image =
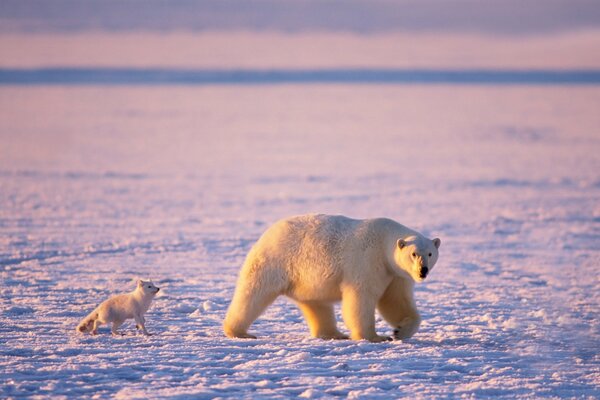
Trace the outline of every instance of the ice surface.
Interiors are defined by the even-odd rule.
[[[216,397],[330,398],[539,397],[600,397],[600,118],[598,87],[519,87],[284,85],[257,87],[90,87],[0,87],[0,397],[52,396],[113,398]],[[416,298],[424,319],[420,331],[408,342],[378,343],[312,340],[297,308],[281,297],[251,328],[258,340],[225,339],[220,327],[246,252],[266,227],[281,217],[310,211],[362,217],[387,216],[441,239],[440,261],[426,282],[417,287]],[[127,336],[112,338],[106,326],[96,338],[75,333],[75,325],[98,303],[113,294],[131,290],[135,277],[151,277],[162,289],[146,317],[151,337],[137,335],[131,322],[122,327]],[[391,328],[378,318],[377,331],[390,334]]]

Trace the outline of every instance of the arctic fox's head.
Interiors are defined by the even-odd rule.
[[[394,255],[394,259],[397,265],[408,274],[417,282],[422,282],[433,268],[438,258],[438,249],[442,241],[438,238],[431,240],[421,236],[411,236],[409,237],[397,240]]]
[[[145,295],[155,295],[161,289],[157,287],[156,287],[153,282],[150,281],[138,280],[137,287],[137,289],[142,291]]]

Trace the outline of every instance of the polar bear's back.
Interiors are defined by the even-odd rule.
[[[339,299],[339,285],[343,278],[343,260],[346,244],[361,221],[339,216],[317,215],[303,215],[278,221],[265,232],[253,247],[249,253],[240,275],[241,281],[254,282],[258,281],[269,282],[269,286],[280,287],[282,292],[298,300],[325,296],[331,300]]]
[[[340,283],[348,277],[348,273],[356,273],[348,266],[370,264],[361,262],[362,258],[371,262],[385,253],[381,250],[382,236],[388,236],[387,231],[400,231],[403,227],[392,220],[382,219],[357,220],[342,216],[335,216],[319,214],[310,214],[280,220],[269,228],[261,237],[250,251],[241,272],[241,279],[253,281],[257,279],[271,282],[277,286],[283,285],[292,297],[298,298],[314,296],[316,292],[331,293],[331,297],[337,297]]]
[[[333,216],[318,214],[311,214],[287,218],[279,221],[268,228],[253,247],[248,258],[258,257],[269,259],[274,262],[288,266],[302,262],[303,264],[312,259],[318,260],[320,264],[327,264],[333,262],[336,257],[341,254],[344,243],[353,232],[361,221],[341,216]]]
[[[387,236],[391,231],[393,235],[405,235],[412,231],[392,220],[382,218],[358,220],[339,215],[309,214],[287,218],[279,221],[269,227],[253,247],[249,254],[249,258],[255,257],[268,258],[287,264],[296,264],[300,261],[303,265],[308,261],[313,259],[321,265],[338,262],[340,257],[361,250],[378,245],[381,241],[383,236]]]

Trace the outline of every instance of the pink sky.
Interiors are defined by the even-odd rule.
[[[414,68],[600,68],[600,30],[582,30],[539,35],[514,36],[508,35],[490,35],[478,33],[393,32],[368,35],[348,32],[303,32],[295,33],[242,31],[198,32],[108,32],[104,31],[69,33],[7,33],[0,35],[0,68],[73,67],[132,67],[201,68],[333,68],[337,67]]]
[[[162,32],[185,31],[234,31],[239,30],[297,32],[354,32],[368,34],[396,31],[413,32],[465,32],[501,35],[530,35],[598,28],[600,24],[600,10],[596,0],[364,0],[211,0],[193,1],[183,0],[103,1],[59,0],[1,0],[0,5],[0,32],[77,32],[94,30],[113,31],[153,31]]]
[[[115,1],[82,2],[78,0],[3,0],[0,4],[0,68],[71,67],[267,68],[499,68],[595,69],[600,67],[600,8],[595,0],[324,0],[226,0],[180,1],[146,0],[142,3]]]

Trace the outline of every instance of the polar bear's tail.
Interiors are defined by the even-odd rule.
[[[77,327],[76,330],[79,332],[83,333],[91,331],[93,327],[94,322],[98,319],[98,314],[97,310],[92,311],[87,317],[83,319]]]

